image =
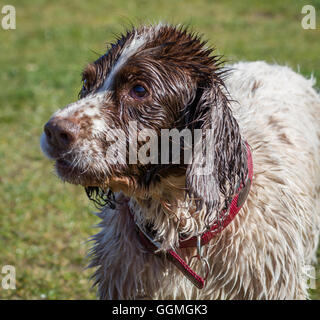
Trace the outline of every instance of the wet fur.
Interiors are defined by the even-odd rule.
[[[74,171],[64,174],[58,173],[63,180],[85,186],[88,195],[102,206],[100,232],[94,236],[90,267],[96,267],[94,278],[101,299],[304,299],[308,297],[305,267],[314,262],[318,242],[320,221],[319,206],[320,156],[320,97],[313,87],[315,81],[306,79],[289,68],[262,62],[240,63],[221,68],[221,59],[195,34],[182,27],[161,25],[145,26],[129,31],[110,46],[106,54],[90,65],[83,72],[84,86],[80,93],[80,100],[57,112],[54,116],[69,117],[81,124],[82,136],[70,152],[59,156],[74,162]],[[107,164],[103,156],[107,145],[104,138],[111,132],[103,128],[120,128],[129,133],[129,121],[137,121],[139,129],[151,128],[159,132],[164,128],[213,129],[208,136],[210,153],[209,162],[212,174],[207,176],[195,176],[197,157],[203,157],[205,150],[196,150],[192,163],[184,165],[129,164],[113,165]],[[210,264],[210,274],[204,289],[199,291],[168,261],[146,251],[139,241],[135,228],[135,223],[153,228],[155,238],[162,242],[161,251],[174,247],[187,262],[195,253],[195,249],[177,249],[180,234],[190,237],[205,230],[217,217],[217,213],[228,207],[238,185],[246,177],[247,171],[245,140],[252,149],[254,168],[253,184],[246,203],[234,221],[203,249]],[[151,93],[145,100],[133,100],[126,94],[138,78],[147,86]],[[190,266],[202,275],[202,266],[193,258]],[[42,144],[44,150],[48,150],[44,138]]]

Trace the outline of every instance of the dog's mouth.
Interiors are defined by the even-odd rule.
[[[47,157],[55,162],[55,169],[56,173],[60,179],[64,181],[72,184],[76,184],[84,186],[95,186],[102,183],[103,180],[93,167],[93,162],[83,163],[80,158],[71,152],[66,153],[68,154],[63,154],[58,150],[49,145],[47,142],[46,136],[43,134],[41,137],[41,148],[44,153]]]
[[[57,173],[60,178],[67,181],[72,183],[73,179],[74,181],[77,176],[78,180],[81,176],[81,172],[77,166],[71,161],[61,158],[59,158],[55,160],[55,168]]]
[[[59,159],[56,160],[55,165],[57,171],[60,176],[64,176],[67,175],[72,172],[77,173],[77,167],[73,165],[71,161],[64,159],[59,158]]]
[[[57,162],[56,163],[59,168],[68,168],[72,167],[71,162],[67,160],[63,159],[59,159],[55,161]]]
[[[88,186],[94,186],[101,185],[103,178],[93,172],[93,170],[89,163],[86,168],[81,166],[74,161],[63,158],[59,158],[55,160],[55,168],[56,172],[60,179],[66,182],[73,184],[81,185],[85,187]]]

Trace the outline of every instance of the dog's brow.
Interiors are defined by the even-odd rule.
[[[142,35],[135,35],[129,45],[124,48],[120,55],[115,64],[112,68],[109,74],[104,81],[104,82],[98,91],[105,91],[111,88],[112,85],[114,81],[115,76],[122,66],[126,63],[128,59],[136,53],[146,42],[146,38]]]

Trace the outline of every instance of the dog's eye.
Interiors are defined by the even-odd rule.
[[[86,78],[85,80],[84,78],[83,83],[83,89],[86,91],[90,90],[89,89],[89,84]]]
[[[141,98],[146,96],[147,95],[147,91],[144,87],[140,85],[137,85],[133,87],[130,92],[131,97],[136,98]]]

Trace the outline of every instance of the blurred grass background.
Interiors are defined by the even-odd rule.
[[[0,299],[94,299],[95,293],[89,281],[90,271],[84,269],[87,263],[86,252],[90,245],[85,240],[98,230],[91,228],[99,221],[92,213],[95,209],[86,197],[82,188],[61,183],[54,175],[51,163],[40,153],[39,140],[43,126],[55,110],[75,100],[81,85],[80,71],[89,62],[97,58],[97,53],[104,54],[106,43],[132,23],[165,21],[175,23],[185,23],[201,33],[229,60],[264,60],[288,65],[309,77],[312,73],[320,82],[320,1],[276,0],[263,1],[257,0],[219,0],[215,1],[205,0],[159,0],[155,1],[139,0],[56,1],[36,0],[32,1],[0,0],[0,8],[7,3],[16,7],[16,30],[10,31],[0,30],[0,228],[0,267],[10,264],[15,266],[17,279],[16,290],[3,290],[0,286]],[[301,26],[301,7],[306,4],[312,4],[317,10],[317,30],[304,30]],[[318,279],[317,289],[312,291],[312,298],[320,299],[320,283]]]

